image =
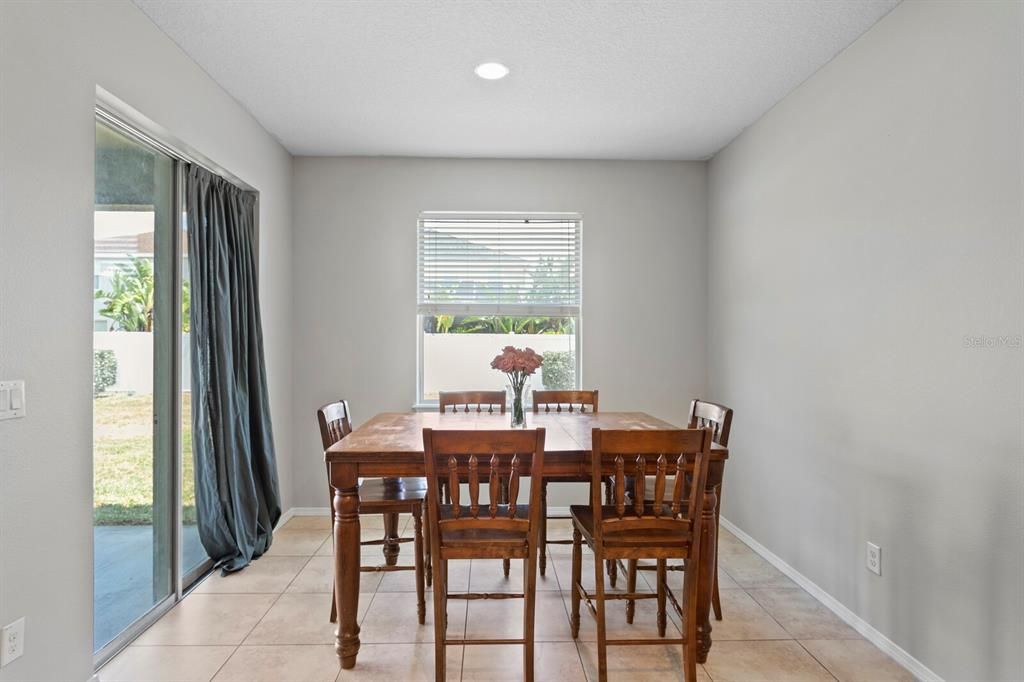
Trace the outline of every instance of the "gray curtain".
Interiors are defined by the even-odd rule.
[[[213,561],[226,572],[237,571],[270,548],[273,528],[280,516],[280,498],[268,400],[256,270],[254,223],[255,196],[192,164],[187,169],[185,195],[187,210],[189,250],[193,445],[195,464],[197,520],[201,542]]]

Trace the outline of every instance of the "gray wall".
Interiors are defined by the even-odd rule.
[[[0,681],[85,681],[92,674],[92,414],[91,403],[93,179],[95,87],[102,86],[261,191],[261,280],[269,382],[286,508],[290,503],[291,298],[290,157],[247,113],[129,2],[78,2],[0,3],[0,277],[0,377],[27,380],[27,418],[0,423],[0,625],[26,616],[26,654],[0,672]]]
[[[1023,680],[1022,462],[1024,259],[1022,255],[1022,4],[1017,2],[905,2],[715,157],[710,166],[710,394],[737,409],[723,514],[947,680]],[[863,567],[867,540],[882,545],[883,575],[878,578]],[[964,337],[1015,336],[1016,347],[966,348]]]
[[[553,161],[299,158],[294,163],[295,295],[294,319],[302,348],[295,353],[295,502],[301,506],[327,506],[322,457],[314,410],[322,403],[341,397],[351,400],[357,423],[381,411],[408,411],[414,400],[416,368],[416,229],[418,213],[425,210],[493,211],[577,211],[583,213],[583,384],[600,389],[602,409],[640,409],[672,421],[684,419],[690,397],[702,393],[706,383],[705,353],[706,163]],[[550,492],[553,506],[586,496],[557,485]]]

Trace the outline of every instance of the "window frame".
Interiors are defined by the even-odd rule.
[[[423,400],[424,378],[424,339],[423,320],[425,316],[418,308],[420,272],[420,243],[419,230],[421,221],[435,219],[466,220],[524,220],[559,219],[576,222],[579,245],[579,256],[576,265],[578,274],[579,304],[575,314],[560,315],[574,320],[575,389],[579,390],[583,384],[582,365],[583,293],[583,215],[578,212],[509,212],[503,211],[483,212],[435,211],[422,211],[417,218],[416,225],[415,271],[417,292],[417,304],[414,318],[416,326],[416,375],[413,411],[433,411],[438,409],[439,400]],[[523,397],[527,407],[532,406],[532,394]],[[469,390],[482,387],[465,387]],[[506,315],[512,317],[518,317],[523,315]]]

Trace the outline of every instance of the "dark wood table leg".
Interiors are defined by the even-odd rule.
[[[383,514],[385,542],[383,546],[383,554],[386,566],[396,566],[398,562],[400,547],[400,543],[397,541],[399,537],[399,514],[395,513]]]
[[[697,663],[705,663],[712,644],[711,633],[711,618],[712,596],[715,578],[717,550],[717,529],[716,518],[717,498],[715,492],[721,483],[724,472],[724,461],[710,463],[706,486],[702,514],[702,522],[700,554],[700,564],[698,572],[697,627]]]
[[[340,660],[342,668],[349,669],[355,666],[360,643],[357,619],[360,577],[360,533],[357,467],[353,464],[331,463],[331,484],[334,490],[333,506],[334,510],[334,542],[335,596],[337,606],[338,626],[336,633],[336,652]]]

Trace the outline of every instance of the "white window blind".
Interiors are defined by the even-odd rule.
[[[570,316],[579,314],[581,302],[581,255],[580,218],[576,216],[548,215],[533,217],[456,217],[439,214],[423,214],[419,222],[418,251],[418,313],[429,315],[529,315]]]

